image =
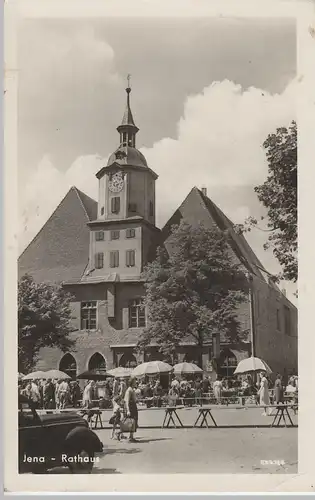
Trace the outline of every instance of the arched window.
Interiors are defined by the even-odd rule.
[[[220,359],[220,365],[219,369],[220,371],[220,375],[224,377],[229,377],[233,376],[235,369],[237,365],[237,361],[236,357],[230,350],[226,349],[221,352]]]
[[[121,358],[120,357],[119,366],[122,367],[129,368],[133,368],[137,366],[137,361],[135,357],[135,356],[130,353],[126,353],[128,354],[123,354]]]
[[[75,359],[70,353],[66,353],[62,358],[59,364],[59,370],[63,371],[73,379],[77,378],[76,377],[77,371],[77,365]]]
[[[184,362],[196,364],[197,366],[201,366],[201,361],[200,356],[197,355],[199,354],[187,353],[184,357]]]
[[[154,351],[152,352],[146,353],[146,360],[147,362],[156,361],[162,361],[164,360],[164,356],[158,351]]]
[[[88,366],[88,370],[97,370],[102,372],[106,372],[106,362],[103,356],[98,352],[96,352],[96,353],[92,355],[89,361]]]

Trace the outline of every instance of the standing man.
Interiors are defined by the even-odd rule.
[[[54,393],[55,391],[54,386],[51,379],[48,379],[45,384],[43,388],[43,404],[45,409],[53,408],[54,404]]]
[[[274,388],[274,403],[277,404],[282,403],[283,401],[283,393],[282,378],[280,374],[278,373],[276,377]]]
[[[40,404],[40,392],[38,386],[35,381],[32,380],[31,382],[30,393],[30,397],[33,402],[35,407],[38,408],[39,408]]]
[[[62,380],[60,384],[58,389],[59,403],[59,409],[64,409],[68,398],[69,392],[69,386],[67,381],[66,380]]]
[[[125,380],[122,378],[120,382],[119,393],[119,395],[121,399],[125,399],[124,398],[127,388],[127,386]]]
[[[113,384],[113,390],[112,388],[113,394],[113,398],[114,398],[119,395],[119,382],[118,378],[115,378]]]
[[[79,384],[76,380],[73,382],[72,383],[71,389],[72,395],[72,403],[74,408],[76,408],[79,400],[80,400],[81,392]]]

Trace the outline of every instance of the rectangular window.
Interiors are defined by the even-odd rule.
[[[132,328],[141,327],[145,327],[146,325],[145,307],[144,307],[142,299],[133,299],[129,304],[129,327]]]
[[[149,215],[152,216],[154,215],[154,208],[153,203],[154,202],[150,201],[149,208]]]
[[[81,330],[94,330],[96,329],[97,313],[97,303],[96,301],[93,301],[89,302],[81,302]]]
[[[95,240],[98,241],[103,241],[104,239],[104,231],[96,231],[95,234]]]
[[[96,269],[100,269],[104,267],[104,254],[103,252],[99,252],[95,254],[95,267]]]
[[[134,228],[130,228],[126,230],[126,238],[134,238],[135,236],[135,230]]]
[[[135,265],[135,250],[127,250],[126,253],[126,266],[129,267],[134,267]]]
[[[110,236],[111,240],[118,240],[120,237],[120,231],[118,230],[113,230],[110,232]]]
[[[137,212],[137,204],[135,203],[130,203],[129,206],[129,211],[132,212]]]
[[[278,331],[282,330],[281,329],[280,313],[280,309],[277,309],[276,312],[276,326]]]
[[[111,251],[110,254],[110,267],[113,268],[119,267],[119,251]]]
[[[285,334],[290,335],[291,335],[291,314],[290,309],[288,306],[284,306],[284,328]]]
[[[112,198],[111,199],[111,212],[114,213],[119,213],[120,211],[120,197],[114,197]]]

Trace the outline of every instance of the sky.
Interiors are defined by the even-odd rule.
[[[295,22],[289,19],[220,18],[165,19],[143,18],[53,19],[24,19],[19,28],[18,47],[19,86],[18,95],[18,166],[20,227],[19,232],[20,252],[31,241],[73,184],[97,200],[97,180],[95,175],[118,145],[117,127],[121,120],[125,105],[126,75],[131,74],[131,103],[134,119],[140,130],[137,136],[137,146],[145,155],[149,165],[159,176],[157,183],[157,226],[162,227],[194,186],[207,188],[208,196],[236,223],[242,223],[249,214],[258,218],[265,214],[253,187],[265,181],[268,167],[262,145],[267,136],[281,126],[288,126],[295,117],[295,98],[297,94]],[[276,274],[280,269],[271,252],[263,249],[266,233],[255,229],[247,239],[267,270]],[[291,283],[283,283],[291,300],[295,287]]]

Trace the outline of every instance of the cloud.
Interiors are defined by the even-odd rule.
[[[35,236],[48,219],[62,199],[73,185],[95,199],[97,198],[97,180],[95,177],[96,172],[104,165],[103,159],[95,155],[86,156],[77,158],[70,168],[65,172],[60,172],[53,164],[47,154],[40,162],[37,168],[33,173],[29,181],[20,192],[20,201],[19,210],[20,214],[19,223],[19,248],[21,252]]]
[[[279,127],[288,126],[295,117],[295,98],[297,94],[297,82],[293,79],[281,94],[271,94],[264,90],[252,87],[245,89],[231,81],[225,80],[221,82],[214,82],[197,95],[189,96],[184,104],[183,115],[177,125],[177,139],[164,138],[153,145],[150,149],[142,148],[150,167],[160,175],[157,184],[157,224],[162,226],[186,196],[193,186],[206,187],[208,195],[234,223],[242,223],[250,214],[258,218],[266,212],[259,202],[253,188],[266,180],[268,168],[263,143],[267,136]],[[281,269],[271,250],[267,252],[262,248],[267,237],[265,232],[254,230],[245,236],[265,267],[272,273],[277,274]],[[291,298],[296,286],[285,283]]]
[[[24,28],[24,36],[20,36],[19,61],[22,89],[30,96],[49,101],[50,97],[47,91],[52,87],[55,100],[62,94],[71,97],[67,90],[72,87],[72,94],[76,94],[86,80],[91,78],[91,74],[95,76],[95,72],[105,74],[107,82],[116,81],[118,76],[115,70],[114,49],[104,40],[97,38],[94,30],[90,26],[79,27],[71,33],[67,30],[60,30],[56,36],[55,26],[51,28],[47,22],[38,26],[33,30],[32,25],[26,24]],[[31,58],[26,56],[31,54]]]
[[[251,187],[260,183],[266,178],[267,170],[266,158],[262,145],[268,134],[275,131],[277,127],[288,125],[295,116],[295,106],[294,99],[296,83],[292,82],[281,95],[272,95],[265,91],[255,88],[243,90],[240,85],[226,80],[222,82],[215,82],[203,90],[200,94],[188,97],[184,105],[184,113],[178,124],[177,140],[166,138],[156,143],[150,149],[142,148],[150,167],[159,174],[157,193],[158,204],[157,211],[159,221],[163,224],[171,211],[175,209],[193,185],[206,186],[210,197],[231,214],[243,204],[245,200],[236,200],[232,206],[228,193],[237,187],[246,186]]]
[[[82,25],[78,22],[75,26],[62,27],[57,31],[56,23],[50,23],[46,20],[34,26],[31,22],[24,22],[19,38],[19,88],[18,92],[19,104],[19,155],[21,159],[19,167],[19,182],[23,185],[40,160],[45,154],[49,154],[52,161],[59,170],[66,170],[79,155],[98,153],[99,138],[106,134],[106,129],[103,124],[107,120],[106,113],[113,95],[121,89],[123,83],[116,69],[114,51],[110,44],[98,36],[97,31],[91,26]]]
[[[264,181],[267,174],[267,163],[262,145],[268,134],[274,132],[277,127],[286,126],[295,118],[295,99],[297,83],[293,80],[281,94],[270,95],[267,91],[251,87],[245,90],[233,82],[226,80],[213,83],[198,94],[187,97],[183,107],[183,114],[177,125],[177,138],[173,139],[165,137],[150,148],[141,149],[147,159],[149,166],[160,175],[157,184],[157,225],[162,226],[186,196],[193,186],[207,187],[208,195],[234,222],[241,222],[250,214],[257,215],[264,213],[253,191],[254,186]],[[37,232],[69,188],[74,185],[96,199],[97,195],[97,181],[94,174],[106,161],[94,155],[79,157],[65,173],[60,172],[47,157],[42,160],[30,179],[22,198],[21,207],[23,214],[20,231],[20,244],[22,248]],[[251,234],[249,238],[250,242],[266,266],[277,272],[277,266],[270,252],[268,254],[262,250],[265,234]]]

